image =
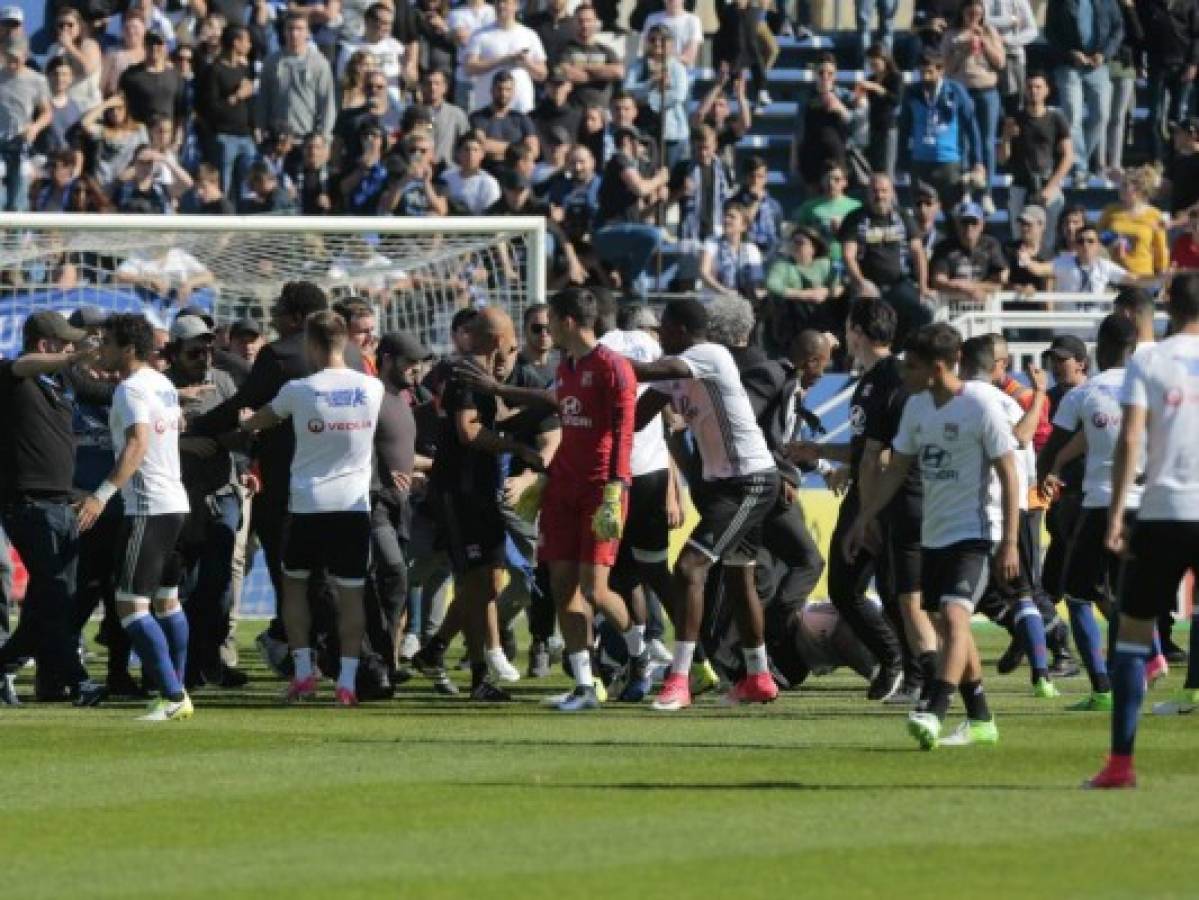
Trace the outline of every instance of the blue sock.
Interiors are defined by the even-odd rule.
[[[1162,655],[1162,646],[1159,633],[1157,627],[1155,626],[1153,631],[1151,659],[1152,658]]]
[[[1073,636],[1081,658],[1091,680],[1093,691],[1103,693],[1111,689],[1101,635],[1091,602],[1069,598],[1067,604]]]
[[[1199,610],[1193,611],[1190,625],[1189,652],[1185,685],[1186,689],[1199,689]]]
[[[172,700],[181,700],[184,694],[182,685],[175,671],[167,639],[157,620],[147,612],[133,614],[122,619],[122,624],[139,656],[144,666],[149,666],[158,679],[160,689],[165,696]]]
[[[1111,670],[1114,705],[1112,716],[1112,735],[1111,752],[1115,755],[1132,756],[1139,714],[1145,691],[1145,665],[1152,654],[1151,647],[1120,640],[1116,645]]]
[[[169,614],[157,617],[160,626],[166,638],[169,647],[175,673],[179,681],[183,682],[186,665],[189,634],[189,625],[185,614],[181,608]]]
[[[1044,622],[1034,602],[1027,598],[1018,602],[1014,625],[1017,635],[1021,638],[1033,672],[1033,680],[1046,677],[1048,672],[1048,658]]]

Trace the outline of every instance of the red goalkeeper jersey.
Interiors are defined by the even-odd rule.
[[[614,480],[631,481],[630,462],[636,403],[636,379],[626,358],[598,343],[589,354],[576,362],[565,355],[558,367],[554,384],[562,427],[562,440],[550,466],[551,480],[564,485],[602,483]]]

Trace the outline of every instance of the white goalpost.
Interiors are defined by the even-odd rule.
[[[349,296],[365,297],[377,310],[380,331],[412,331],[437,352],[449,347],[449,323],[456,311],[470,306],[499,305],[517,319],[528,305],[545,300],[546,255],[545,224],[541,217],[398,218],[266,216],[158,216],[32,213],[0,215],[0,352],[9,353],[19,338],[21,324],[30,311],[47,307],[67,311],[89,304],[125,311],[153,310],[166,322],[183,306],[197,304],[210,310],[220,323],[248,316],[268,326],[270,308],[284,282],[302,279],[318,283],[334,300]]]

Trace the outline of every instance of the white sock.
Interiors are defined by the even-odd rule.
[[[631,626],[623,635],[628,651],[630,658],[636,658],[641,656],[645,651],[645,643],[643,631],[639,631],[637,626]]]
[[[356,693],[356,675],[358,668],[359,661],[358,657],[343,657],[340,658],[340,671],[337,682],[337,686]]]
[[[695,641],[676,641],[671,669],[671,674],[676,675],[680,674],[685,675],[689,673],[696,645]]]
[[[296,648],[292,653],[294,664],[294,680],[301,681],[306,679],[314,674],[314,656],[311,648]]]
[[[644,639],[646,632],[646,624],[639,624],[633,626],[642,637]]]
[[[749,675],[754,675],[763,673],[767,671],[767,655],[764,644],[754,648],[743,648],[743,654]]]
[[[591,687],[593,683],[590,652],[586,650],[569,654],[569,658],[576,685],[582,687]]]

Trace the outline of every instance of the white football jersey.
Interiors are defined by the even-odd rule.
[[[119,457],[127,442],[127,430],[138,423],[148,426],[149,442],[146,454],[134,475],[121,487],[126,516],[151,516],[189,512],[189,502],[181,479],[178,441],[184,422],[176,388],[166,376],[147,365],[125,379],[115,388],[109,418],[114,452]]]
[[[1199,521],[1199,335],[1178,334],[1137,352],[1127,366],[1120,403],[1148,410],[1147,455],[1145,484],[1138,519],[1157,521]]]
[[[686,363],[692,374],[691,378],[653,383],[654,389],[670,395],[673,407],[686,421],[696,442],[703,465],[703,479],[709,481],[744,476],[775,469],[776,465],[756,420],[734,359],[725,347],[712,343],[701,343],[691,347],[677,357]]]
[[[1022,447],[1018,443],[1015,451],[1018,465],[1020,510],[1028,511],[1029,487],[1036,479],[1036,454],[1033,446],[1030,442]],[[1025,410],[1007,393],[985,382],[978,382],[982,386],[991,388],[994,392],[992,398],[1000,405],[1013,430],[1025,415]]]
[[[635,477],[667,469],[669,464],[669,453],[661,417],[656,417],[642,429],[634,433],[630,462],[631,475]],[[649,335],[641,330],[614,330],[607,331],[598,342],[628,359],[644,363],[653,362],[662,356],[661,346]],[[637,388],[638,399],[648,389],[648,385],[639,384]]]
[[[1053,419],[1053,425],[1070,432],[1083,428],[1087,445],[1083,485],[1083,507],[1088,508],[1107,508],[1112,500],[1112,468],[1117,441],[1122,423],[1122,410],[1120,396],[1126,373],[1123,367],[1108,369],[1068,392],[1063,398]],[[1140,506],[1142,487],[1134,483],[1128,493],[1127,508],[1135,510]]]
[[[924,493],[922,525],[922,545],[927,548],[940,548],[968,540],[1000,541],[1002,534],[1001,488],[991,463],[1017,448],[1008,416],[994,399],[995,388],[985,384],[972,382],[964,384],[960,392],[938,409],[929,391],[912,396],[905,405],[893,447],[898,452],[915,458],[920,467]]]
[[[373,442],[384,390],[381,380],[347,368],[327,368],[308,377],[289,381],[269,405],[280,418],[290,417],[296,440],[295,454],[291,465],[289,511],[298,514],[369,511]]]

